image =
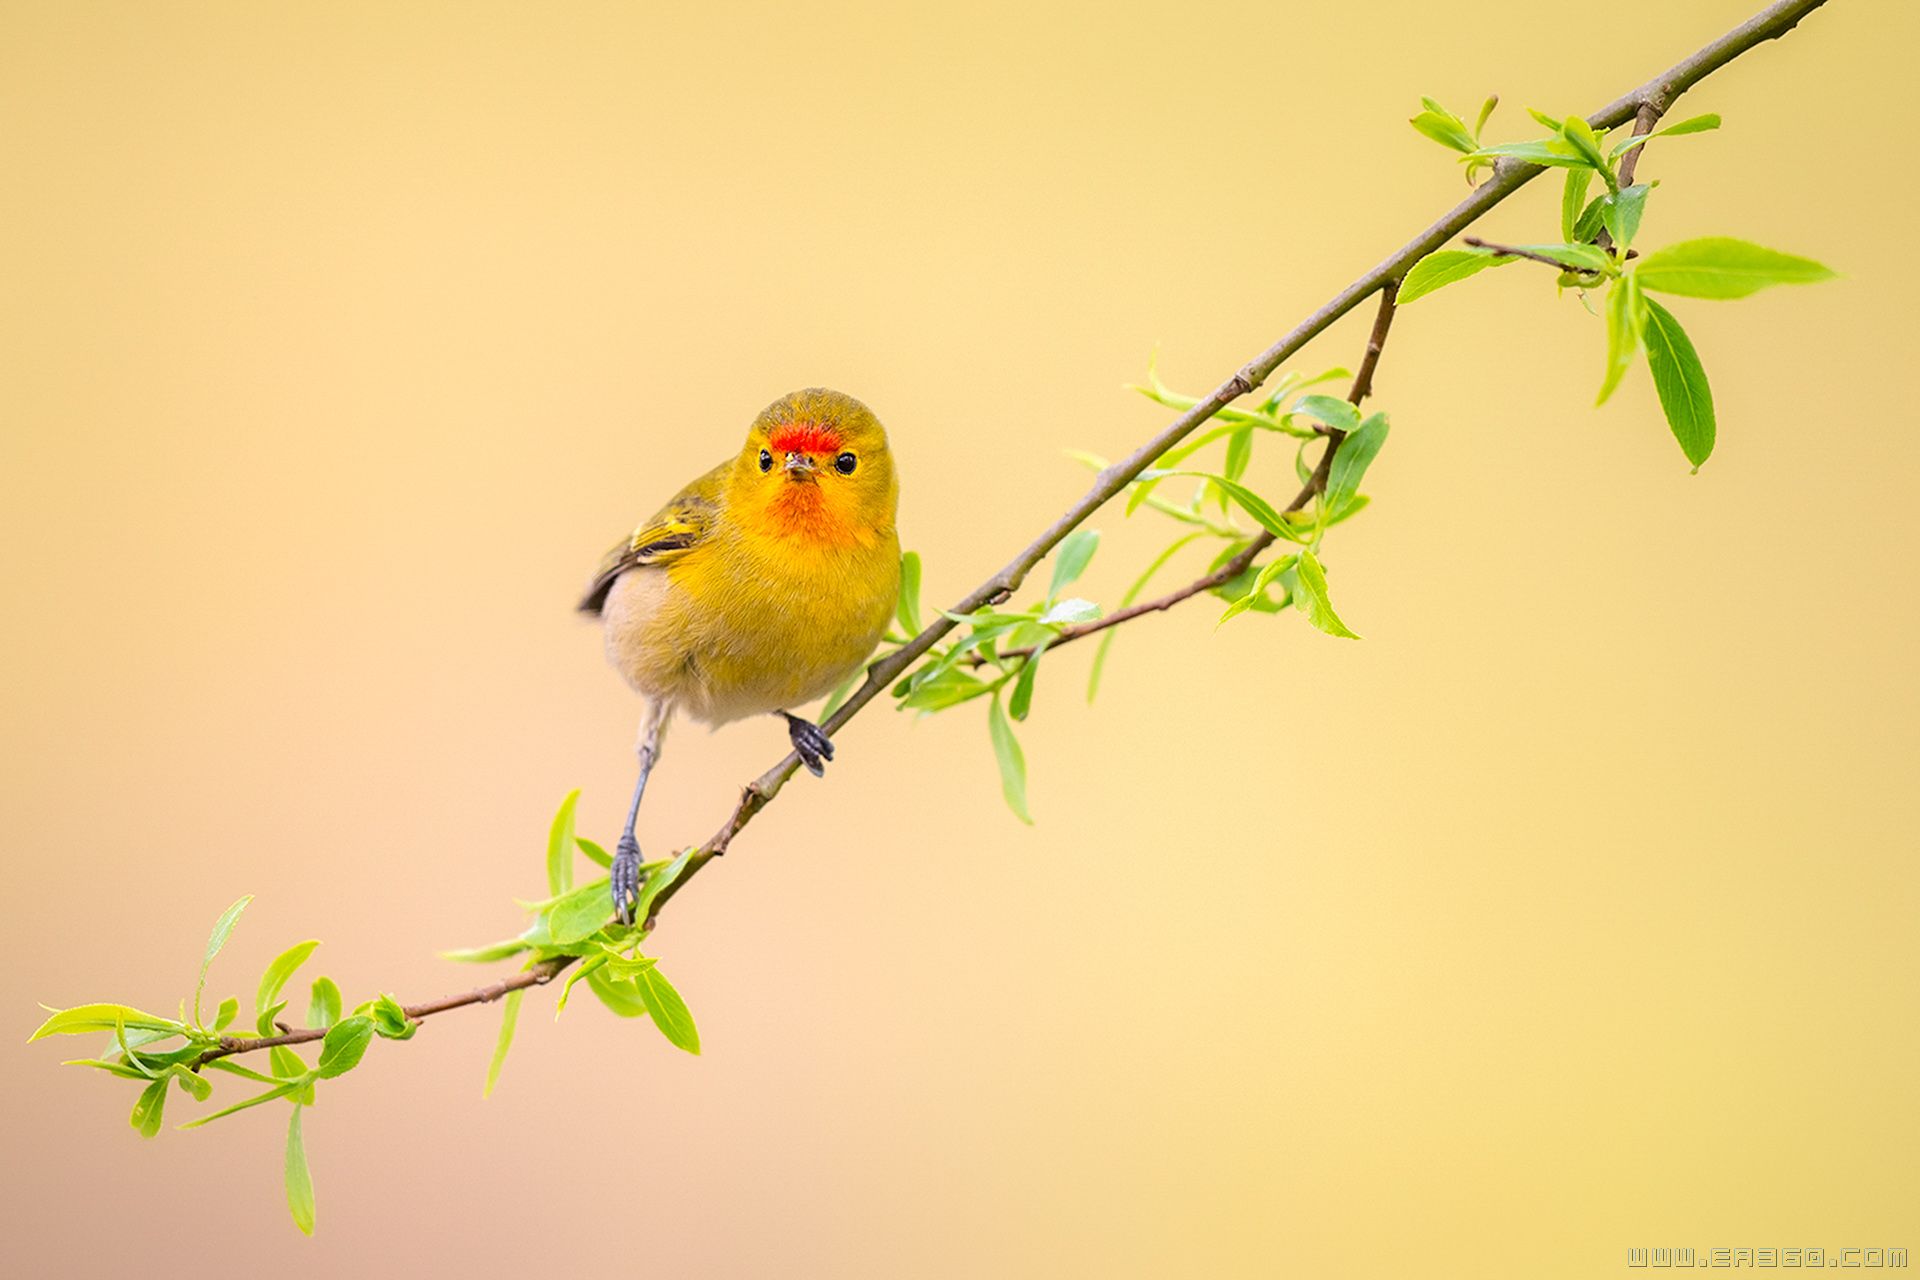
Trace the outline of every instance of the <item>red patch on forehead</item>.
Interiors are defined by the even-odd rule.
[[[788,422],[776,426],[770,434],[770,444],[774,451],[784,453],[806,453],[815,454],[837,452],[841,446],[841,436],[835,428],[812,422]]]

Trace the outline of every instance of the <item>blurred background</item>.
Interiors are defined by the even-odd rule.
[[[76,1042],[22,1046],[43,1001],[175,1006],[221,908],[257,894],[211,984],[249,999],[265,960],[305,936],[349,994],[425,999],[489,979],[434,954],[517,932],[555,804],[581,786],[582,832],[612,843],[630,784],[638,706],[571,605],[601,553],[790,388],[822,382],[860,395],[889,424],[903,477],[902,538],[926,557],[928,605],[959,597],[1086,488],[1068,447],[1118,456],[1168,417],[1129,392],[1157,343],[1168,383],[1202,393],[1465,193],[1458,165],[1405,124],[1425,92],[1465,114],[1499,91],[1491,138],[1534,137],[1522,107],[1588,112],[1739,22],[1759,0],[1619,0],[1587,18],[1523,3],[841,6],[11,4],[0,13],[0,537],[9,549],[0,794],[6,934],[5,1253],[20,1276],[248,1254],[293,1277],[360,1267],[476,1275],[611,1264],[710,1276],[1614,1275],[1632,1246],[1917,1246],[1916,694],[1911,512],[1920,448],[1910,397],[1912,176],[1893,148],[1920,11],[1892,0],[1843,0],[1709,80],[1679,111],[1724,113],[1723,132],[1653,145],[1645,244],[1726,233],[1826,260],[1844,279],[1732,303],[1676,302],[1715,382],[1720,449],[1690,476],[1641,367],[1599,412],[1603,325],[1524,264],[1442,292],[1402,314],[1376,384],[1397,429],[1367,483],[1376,504],[1327,544],[1337,606],[1365,642],[1333,641],[1292,615],[1215,626],[1210,602],[1127,626],[1089,707],[1086,645],[1048,661],[1027,730],[1034,828],[1005,812],[979,706],[918,723],[879,705],[850,725],[825,783],[802,777],[666,915],[653,943],[701,1022],[701,1059],[581,1001],[556,1025],[551,991],[530,996],[500,1090],[479,1098],[497,1014],[450,1014],[329,1091],[306,1120],[321,1225],[305,1242],[286,1219],[278,1109],[143,1144],[126,1124],[131,1087],[55,1065]],[[641,826],[650,853],[702,838],[786,743],[772,721],[675,734]],[[1113,510],[1086,587],[1109,605],[1169,533]],[[1482,225],[1506,241],[1554,239],[1559,183],[1543,180]],[[1357,360],[1370,306],[1296,362],[1308,370]],[[1266,448],[1256,486],[1291,495],[1288,452]]]

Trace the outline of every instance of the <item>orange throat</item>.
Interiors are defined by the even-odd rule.
[[[849,503],[831,501],[818,482],[798,481],[784,484],[765,508],[766,526],[775,536],[815,543],[841,546],[871,541],[855,523]]]

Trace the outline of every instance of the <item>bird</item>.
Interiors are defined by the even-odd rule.
[[[641,860],[635,829],[642,798],[675,714],[715,726],[767,713],[785,719],[791,746],[811,773],[821,777],[835,750],[826,732],[794,712],[859,672],[886,631],[900,587],[901,557],[896,524],[898,482],[885,430],[868,407],[845,393],[818,387],[791,392],[770,404],[753,420],[741,451],[690,483],[607,553],[578,607],[601,620],[607,659],[645,703],[638,743],[639,774],[609,873],[615,916],[630,925],[639,887]]]

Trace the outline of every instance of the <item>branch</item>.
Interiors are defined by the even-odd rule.
[[[1284,361],[1369,296],[1398,280],[1422,257],[1438,249],[1544,171],[1542,167],[1503,158],[1488,179],[1455,208],[1361,276],[1129,456],[1102,471],[1091,489],[1003,568],[946,612],[961,615],[1009,598],[1028,574],[1058,543],[1166,452],[1223,408],[1258,388]],[[1780,0],[1676,65],[1587,117],[1596,132],[1615,128],[1650,107],[1663,113],[1682,92],[1759,44],[1784,35],[1827,0]],[[777,795],[801,764],[797,753],[791,753],[746,787],[727,821],[695,854],[676,881],[654,901],[655,913],[713,858],[723,855],[739,832]],[[944,614],[910,641],[869,668],[868,678],[822,727],[832,736],[958,624]],[[1321,489],[1335,449],[1328,448],[1310,486]],[[1293,511],[1310,498],[1308,494],[1289,506]]]
[[[1462,241],[1469,246],[1490,250],[1498,257],[1521,258],[1541,263],[1552,267],[1560,273],[1573,269],[1569,265],[1544,253],[1517,246],[1488,241],[1476,236],[1466,236]]]
[[[1649,100],[1641,105],[1636,114],[1632,136],[1639,137],[1649,134],[1666,108],[1665,104]],[[1646,148],[1646,144],[1630,149],[1621,159],[1618,172],[1618,180],[1622,188],[1632,184],[1640,157]]]
[[[1100,472],[1091,488],[1024,549],[947,611],[961,616],[1008,598],[1056,545],[1169,450],[1227,406],[1261,386],[1288,358],[1370,296],[1384,294],[1373,336],[1349,397],[1356,404],[1367,394],[1394,311],[1396,285],[1416,261],[1443,246],[1543,172],[1544,168],[1507,158],[1465,200],[1364,273],[1132,453]],[[1786,34],[1827,0],[1781,0],[1586,118],[1595,131],[1607,131],[1633,119],[1642,133],[1689,88],[1758,45]],[[790,753],[745,787],[729,816],[705,843],[692,851],[680,875],[652,903],[655,914],[709,862],[725,853],[736,836],[771,802],[800,766],[799,755]],[[821,727],[834,735],[959,624],[944,615],[900,647],[869,666],[866,680]],[[1274,539],[1264,531],[1227,565],[1175,592],[1067,631],[1054,646],[1174,605],[1242,573]],[[410,1019],[495,1000],[512,991],[547,983],[573,960],[559,957],[538,963],[510,979],[460,995],[405,1008]],[[270,1037],[229,1037],[201,1060],[322,1038],[324,1029]],[[1285,510],[1298,511],[1324,488],[1341,433],[1328,432],[1329,442],[1311,479]],[[1638,149],[1621,164],[1621,177],[1631,177]]]
[[[537,962],[518,974],[498,982],[457,995],[403,1007],[404,1014],[410,1021],[419,1021],[433,1015],[477,1004],[493,1002],[512,992],[546,984],[572,961],[564,958]],[[200,1054],[192,1065],[196,1070],[210,1062],[236,1054],[323,1040],[331,1028],[309,1028],[287,1031],[280,1035],[269,1037],[244,1037],[222,1036],[219,1047]]]
[[[1243,549],[1217,569],[1165,595],[1129,606],[1089,622],[1062,628],[1058,637],[1047,644],[1048,651],[1150,613],[1163,612],[1190,598],[1209,592],[1243,574],[1276,539],[1276,534],[1263,530]],[[1346,400],[1357,408],[1371,392],[1373,380],[1397,307],[1398,280],[1390,281],[1382,288],[1373,330]],[[1281,514],[1301,511],[1326,485],[1333,459],[1346,433],[1330,427],[1326,432],[1328,444],[1309,479]],[[1000,655],[1004,658],[1031,657],[1032,649],[1011,649]],[[986,659],[978,658],[971,665],[980,666]]]

